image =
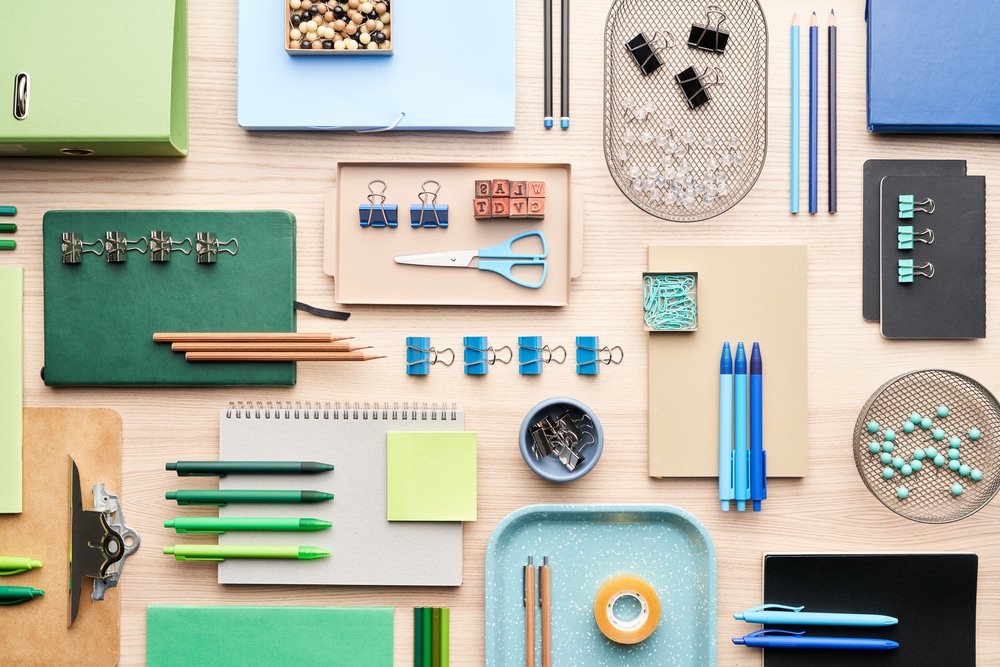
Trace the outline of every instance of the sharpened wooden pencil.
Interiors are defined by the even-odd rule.
[[[187,332],[164,333],[153,333],[153,340],[158,343],[191,342],[332,342],[350,339],[354,337],[322,332],[311,333],[305,332]]]
[[[219,352],[187,352],[184,357],[189,361],[232,361],[255,362],[295,361],[366,361],[383,358],[386,356],[360,352]]]
[[[349,352],[372,348],[372,346],[353,343],[346,341],[316,343],[304,342],[178,342],[172,343],[171,348],[174,352],[215,352],[220,351],[243,352]]]

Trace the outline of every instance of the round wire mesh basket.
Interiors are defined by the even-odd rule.
[[[605,57],[604,154],[612,177],[624,195],[639,208],[662,219],[686,223],[711,218],[731,208],[750,191],[762,171],[766,152],[766,113],[767,30],[764,16],[757,0],[731,0],[714,5],[703,0],[615,0],[609,12],[606,27]],[[711,99],[691,109],[676,77],[692,66]],[[694,25],[700,37],[704,27],[729,33],[723,53],[688,46]],[[651,68],[650,51],[662,65],[644,76],[641,63]],[[636,39],[649,44],[651,51],[635,50]]]
[[[856,466],[864,482],[873,495],[888,508],[903,517],[923,523],[946,523],[970,516],[990,502],[1000,489],[1000,406],[994,396],[979,383],[961,374],[942,370],[922,370],[900,376],[883,385],[865,404],[856,423],[853,441]]]

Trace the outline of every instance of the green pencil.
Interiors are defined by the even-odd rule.
[[[423,667],[423,607],[414,607],[414,667]]]

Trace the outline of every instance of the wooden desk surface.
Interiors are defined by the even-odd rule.
[[[451,606],[453,664],[483,664],[483,552],[492,529],[510,511],[532,503],[665,503],[688,509],[708,527],[718,551],[718,664],[759,665],[759,652],[733,646],[728,639],[748,629],[730,615],[759,602],[763,551],[962,550],[980,554],[978,653],[981,664],[1000,664],[999,504],[957,523],[930,527],[899,518],[871,497],[854,469],[851,430],[864,401],[882,382],[910,370],[935,366],[968,374],[995,391],[1000,388],[1000,342],[993,323],[987,340],[960,342],[890,342],[861,317],[861,193],[863,161],[871,157],[967,159],[968,173],[988,175],[988,200],[997,196],[1000,162],[992,137],[875,137],[865,131],[865,38],[862,2],[834,1],[839,25],[839,214],[788,214],[788,24],[794,8],[804,17],[809,8],[778,0],[761,0],[770,30],[768,153],[762,176],[748,196],[728,213],[698,224],[678,224],[649,217],[625,199],[610,178],[602,150],[603,43],[608,2],[575,0],[573,10],[571,130],[544,131],[541,122],[541,2],[518,0],[516,132],[482,136],[435,133],[247,133],[235,125],[235,5],[217,0],[190,3],[190,156],[184,159],[0,159],[0,203],[18,206],[17,251],[0,253],[0,264],[25,266],[25,404],[29,406],[108,406],[123,415],[123,499],[128,520],[142,535],[142,548],[128,563],[122,578],[121,665],[144,664],[146,609],[149,604],[304,604],[397,606],[395,664],[411,664],[411,606]],[[585,273],[573,284],[570,306],[550,309],[352,306],[348,323],[331,323],[301,314],[299,330],[342,330],[374,345],[390,357],[361,365],[302,363],[294,388],[122,389],[47,389],[36,374],[43,362],[41,217],[54,208],[286,208],[298,217],[298,297],[309,303],[334,308],[334,282],[321,271],[324,192],[333,186],[337,160],[569,161],[585,203]],[[456,402],[467,411],[467,427],[479,433],[479,520],[465,529],[465,584],[454,590],[423,589],[222,587],[216,584],[214,564],[176,563],[160,551],[178,538],[162,526],[177,510],[162,497],[179,482],[162,467],[166,460],[211,458],[218,453],[218,407],[244,399]],[[809,430],[801,439],[812,455],[807,478],[771,481],[765,511],[751,515],[719,512],[714,479],[657,480],[647,477],[647,335],[642,329],[640,279],[650,244],[739,244],[804,244],[809,246]],[[576,376],[570,362],[531,379],[499,366],[482,379],[463,376],[459,363],[418,380],[404,375],[404,336],[430,335],[435,345],[461,349],[461,337],[487,333],[494,345],[515,344],[517,335],[539,334],[571,351],[575,335],[595,334],[624,350],[624,363],[593,377]],[[536,402],[555,395],[573,395],[597,410],[606,432],[606,450],[597,468],[581,482],[555,487],[530,473],[519,456],[515,434],[525,412]],[[821,69],[821,136],[825,150],[825,64]],[[988,313],[997,311],[999,290],[988,290]],[[375,94],[379,82],[351,82]],[[901,77],[901,85],[920,85],[918,78]],[[995,244],[997,231],[989,226],[988,244]],[[825,176],[820,184],[820,203],[825,203]],[[443,72],[437,85],[450,86]]]

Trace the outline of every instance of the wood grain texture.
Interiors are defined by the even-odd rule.
[[[145,657],[145,609],[150,604],[396,605],[395,655],[398,666],[412,660],[411,606],[450,606],[452,665],[483,665],[484,553],[492,529],[508,513],[530,503],[664,503],[683,507],[704,522],[715,542],[719,560],[718,651],[720,665],[758,665],[759,652],[733,646],[728,639],[747,629],[730,614],[760,602],[762,553],[775,551],[966,550],[980,554],[980,592],[977,625],[979,663],[1000,665],[1000,533],[995,529],[1000,503],[952,525],[924,526],[899,518],[871,497],[855,470],[851,450],[852,426],[866,398],[884,382],[906,371],[933,366],[964,373],[1000,391],[1000,331],[989,321],[987,340],[956,342],[885,341],[861,316],[861,176],[865,158],[966,158],[969,174],[987,174],[988,212],[1000,184],[1000,158],[993,139],[978,137],[884,137],[865,131],[865,28],[862,2],[833,1],[839,24],[839,214],[788,214],[789,64],[787,24],[794,6],[781,0],[760,0],[770,26],[768,158],[756,187],[735,208],[709,221],[682,225],[653,218],[632,205],[614,185],[603,157],[603,44],[608,2],[577,0],[573,3],[572,129],[542,129],[542,5],[532,0],[517,0],[517,131],[493,135],[400,132],[387,134],[246,132],[235,126],[236,36],[232,2],[207,0],[190,4],[190,156],[184,159],[0,159],[0,203],[17,205],[17,251],[0,253],[0,264],[25,266],[25,405],[113,408],[123,416],[123,501],[129,521],[142,535],[142,548],[129,562],[122,579],[121,665],[142,665]],[[41,218],[49,209],[288,209],[297,215],[298,299],[323,307],[334,307],[334,282],[322,272],[324,193],[335,186],[336,162],[360,160],[568,162],[585,204],[584,275],[572,283],[570,305],[560,308],[351,307],[350,321],[333,323],[300,313],[299,331],[334,331],[361,339],[389,357],[362,364],[301,363],[295,388],[233,389],[46,388],[37,376],[43,361]],[[162,496],[179,485],[164,461],[213,458],[218,452],[218,408],[233,400],[456,402],[466,411],[466,427],[479,433],[479,521],[466,525],[464,585],[456,589],[218,586],[213,564],[176,562],[160,552],[177,537],[162,524],[178,512]],[[808,250],[809,430],[800,436],[811,457],[807,478],[772,481],[763,513],[720,513],[715,480],[647,478],[647,334],[641,326],[641,278],[649,245],[807,244]],[[549,365],[539,377],[518,376],[515,366],[494,366],[486,377],[463,376],[460,363],[422,378],[406,377],[404,337],[428,335],[435,346],[460,350],[463,335],[488,335],[495,346],[516,344],[517,335],[542,335],[546,344],[572,347],[576,335],[593,335],[624,349],[624,362],[590,378],[575,375],[572,364]],[[536,402],[557,395],[576,397],[597,411],[606,433],[604,458],[586,478],[562,487],[530,474],[517,449],[517,430],[524,415]],[[987,313],[1000,309],[1000,289],[987,288]],[[676,430],[715,429],[715,424],[689,424],[679,417]],[[445,90],[454,84],[443,71],[427,75]],[[1000,229],[987,225],[987,248],[995,246]],[[216,482],[196,478],[183,486],[208,488]],[[377,82],[368,82],[363,94],[378,94]],[[211,515],[205,508],[186,510],[185,515]],[[820,179],[819,200],[826,199],[825,178]],[[825,90],[825,67],[820,66],[820,89]],[[1000,266],[989,257],[988,277]],[[288,103],[309,103],[307,93]]]

